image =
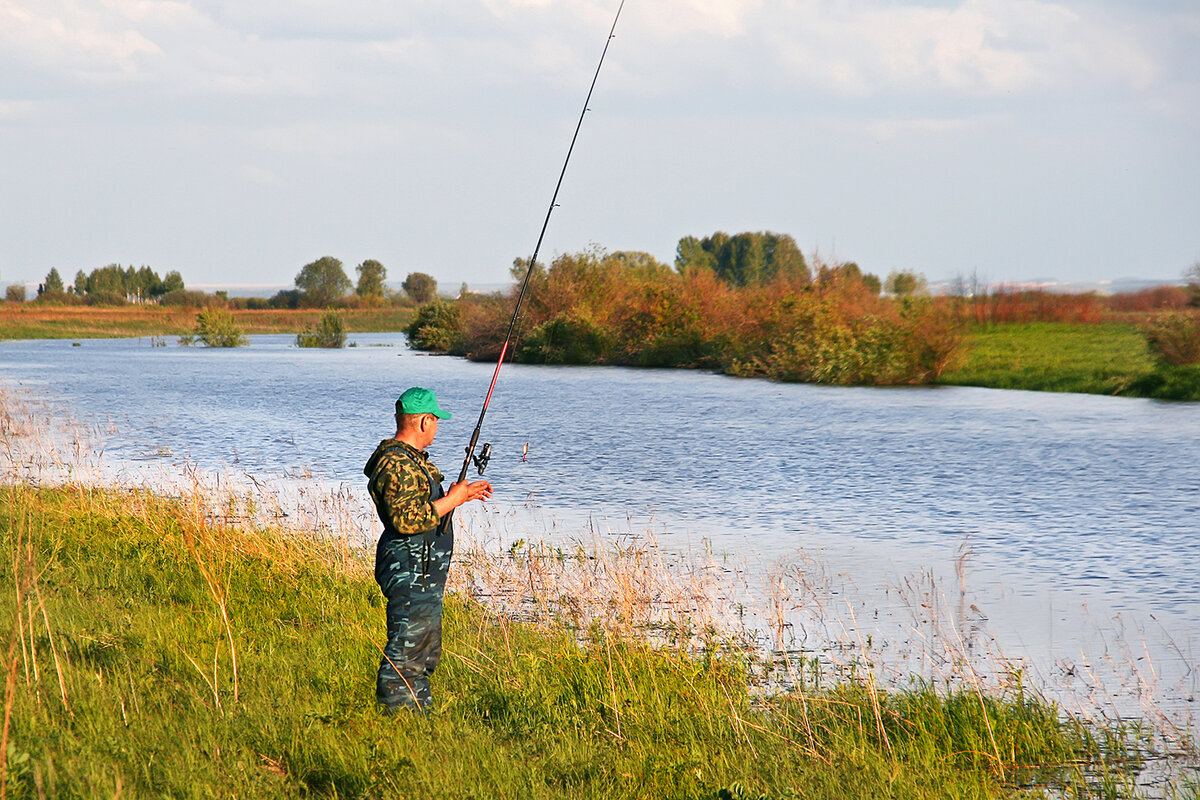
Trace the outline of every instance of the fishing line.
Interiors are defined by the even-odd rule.
[[[477,457],[475,452],[484,419],[489,406],[502,364],[508,351],[523,302],[552,213],[557,206],[557,198],[586,113],[590,110],[588,106],[610,43],[615,36],[615,29],[625,0],[621,0],[590,85],[540,232],[524,278],[521,284],[516,303],[486,396],[477,422],[466,450],[466,456],[457,481],[464,481],[473,460],[479,473],[483,474],[491,455],[491,445],[486,443]]]

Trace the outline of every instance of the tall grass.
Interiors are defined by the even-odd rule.
[[[0,508],[3,610],[7,750],[0,794],[16,797],[403,796],[576,797],[999,797],[1052,785],[1074,796],[1122,797],[1139,765],[1136,739],[1117,730],[1097,731],[1060,717],[1055,708],[1018,689],[1005,695],[917,686],[902,692],[883,691],[868,678],[784,693],[752,691],[750,654],[716,648],[699,653],[659,646],[602,624],[583,629],[518,622],[454,594],[446,607],[446,656],[434,682],[439,702],[433,718],[383,716],[373,705],[371,687],[382,635],[382,601],[368,571],[369,554],[331,540],[213,524],[199,503],[71,485],[51,490],[8,484]]]

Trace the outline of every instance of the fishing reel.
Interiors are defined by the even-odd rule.
[[[483,474],[490,460],[491,452],[491,443],[485,443],[478,454],[471,454],[471,457],[478,471],[479,476]],[[470,447],[466,450],[470,454]]]

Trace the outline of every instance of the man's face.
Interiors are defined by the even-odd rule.
[[[432,414],[426,414],[423,419],[422,426],[422,431],[425,441],[424,448],[432,444],[438,430],[438,417]]]

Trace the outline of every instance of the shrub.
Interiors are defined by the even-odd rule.
[[[271,308],[282,309],[297,309],[300,303],[301,295],[300,291],[295,289],[289,290],[282,290],[278,292],[269,299],[268,303]]]
[[[1161,362],[1175,366],[1180,366],[1200,363],[1200,313],[1179,311],[1161,313],[1143,327],[1143,333],[1151,350]]]
[[[462,330],[460,311],[457,305],[441,300],[436,300],[421,307],[406,332],[410,345],[418,349],[442,352],[448,352],[455,343],[461,338]]]
[[[221,308],[211,307],[202,311],[198,316],[194,332],[195,338],[210,347],[235,347],[248,344],[248,340],[234,320],[233,315],[228,311]]]
[[[345,346],[347,337],[344,320],[338,312],[331,310],[325,313],[316,324],[307,328],[297,335],[296,341],[297,347],[310,348],[341,348]]]
[[[181,289],[176,289],[166,293],[160,300],[160,304],[166,306],[187,307],[202,308],[212,299],[202,291]]]
[[[587,314],[572,311],[536,327],[523,342],[516,354],[518,360],[530,363],[557,364],[591,364],[602,363],[611,357],[612,336]]]
[[[1123,312],[1142,312],[1168,309],[1175,310],[1187,307],[1189,300],[1189,293],[1185,287],[1166,285],[1130,292],[1119,293],[1107,298],[1107,305],[1112,311]]]

